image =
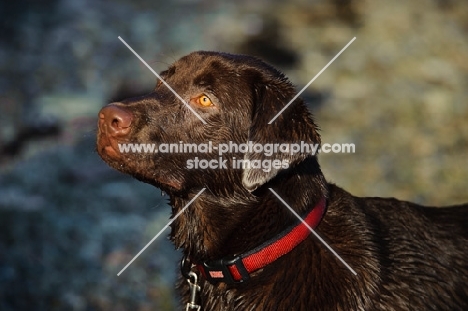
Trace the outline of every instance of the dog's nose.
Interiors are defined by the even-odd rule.
[[[105,131],[109,134],[113,136],[123,136],[127,135],[130,131],[130,127],[132,123],[133,117],[132,113],[126,110],[125,108],[117,106],[113,104],[110,104],[100,110],[99,115],[99,125],[101,129]]]

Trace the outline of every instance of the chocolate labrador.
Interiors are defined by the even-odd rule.
[[[169,194],[174,219],[170,236],[175,246],[183,250],[179,287],[184,309],[190,310],[468,310],[468,206],[426,207],[392,198],[356,197],[335,185],[327,182],[321,171],[316,154],[308,147],[321,144],[318,130],[303,100],[297,98],[279,115],[284,106],[296,96],[296,90],[283,74],[271,66],[254,57],[213,52],[194,52],[180,59],[160,74],[162,79],[150,94],[109,104],[99,112],[97,150],[104,161],[114,168],[161,189]]]

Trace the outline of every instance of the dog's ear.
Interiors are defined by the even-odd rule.
[[[259,144],[264,148],[263,152],[257,152],[258,148],[244,154],[244,169],[242,179],[243,186],[251,192],[275,177],[280,171],[290,169],[309,156],[314,156],[312,149],[308,151],[304,144],[312,145],[316,147],[320,144],[320,135],[304,102],[299,98],[295,99],[270,125],[269,123],[297,94],[292,84],[280,72],[275,72],[274,77],[264,74],[260,80],[255,84],[253,105],[251,115],[251,123],[248,138],[252,145]],[[290,150],[294,143],[296,148],[302,146],[301,150]],[[287,146],[289,146],[289,152],[285,152]],[[269,151],[265,152],[267,146]]]

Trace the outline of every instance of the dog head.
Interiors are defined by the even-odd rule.
[[[183,193],[190,189],[207,187],[212,191],[253,191],[277,177],[281,173],[292,169],[307,158],[316,156],[302,152],[292,152],[284,146],[296,143],[320,144],[320,139],[317,129],[303,101],[298,97],[280,114],[281,110],[296,96],[296,90],[283,74],[271,66],[254,57],[212,52],[194,52],[180,59],[160,74],[162,79],[150,94],[109,104],[99,112],[97,150],[104,161],[114,168],[158,187],[171,194]],[[222,154],[219,148],[227,145],[231,148]],[[199,147],[206,147],[201,152]]]

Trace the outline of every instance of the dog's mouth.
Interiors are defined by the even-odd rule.
[[[99,129],[97,141],[97,150],[100,156],[104,158],[105,159],[114,160],[118,160],[122,158],[122,155],[118,147],[119,145],[119,141],[118,141],[107,134],[100,129]]]

